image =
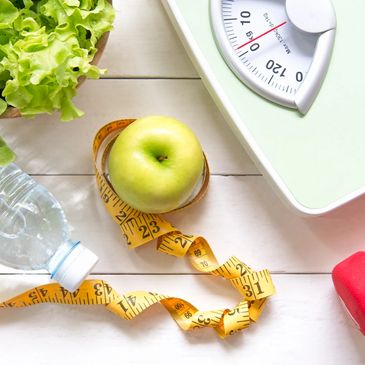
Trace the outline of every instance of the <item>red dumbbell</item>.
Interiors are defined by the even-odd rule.
[[[365,335],[365,252],[358,252],[338,264],[333,270],[332,277],[337,293],[342,300],[350,314],[359,327],[362,333]]]

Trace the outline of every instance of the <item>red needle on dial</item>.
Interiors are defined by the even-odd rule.
[[[253,42],[262,37],[266,35],[279,28],[287,23],[286,21],[274,27],[262,34],[258,36],[244,44],[243,44],[236,49],[237,50],[238,50]]]

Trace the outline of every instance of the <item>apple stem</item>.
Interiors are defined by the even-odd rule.
[[[168,157],[166,156],[160,156],[156,159],[159,159],[157,160],[161,162],[168,159]]]

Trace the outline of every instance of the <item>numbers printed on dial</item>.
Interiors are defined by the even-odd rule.
[[[272,60],[269,60],[266,65],[266,68],[269,70],[273,70],[271,71],[275,74],[280,74],[280,77],[285,77],[285,74],[287,69],[285,68],[281,65]]]
[[[250,20],[247,20],[251,17],[251,13],[248,11],[243,11],[239,14],[241,15],[241,19],[240,21],[241,25],[250,24]]]
[[[221,20],[217,22],[213,21],[214,27],[215,31],[223,35],[217,37],[222,53],[228,64],[240,79],[257,92],[271,100],[290,107],[295,107],[294,98],[311,65],[317,42],[318,36],[303,32],[296,28],[289,20],[286,12],[285,1],[281,0],[220,0],[219,17],[218,10],[214,14]],[[217,1],[213,3],[218,7]],[[227,39],[223,42],[219,39]]]
[[[294,93],[299,83],[303,82],[304,76],[302,71],[297,69],[291,60],[297,57],[291,57],[295,51],[297,53],[300,51],[299,46],[290,38],[293,31],[292,27],[289,23],[283,6],[281,1],[239,0],[232,1],[226,0],[222,0],[222,8],[226,32],[234,49],[240,58],[243,64],[259,78],[279,90],[290,93]],[[267,57],[268,54],[273,55],[277,55],[277,59]],[[261,49],[261,55],[252,55]],[[288,62],[288,66],[283,66],[284,59]],[[279,78],[286,78],[285,82]],[[291,28],[289,33],[286,28]],[[265,68],[261,67],[264,62]],[[266,70],[272,71],[269,74]]]

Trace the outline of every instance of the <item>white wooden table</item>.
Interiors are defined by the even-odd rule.
[[[364,248],[365,234],[365,199],[360,199],[328,216],[320,218],[298,217],[279,200],[247,156],[226,124],[191,64],[158,0],[116,0],[117,21],[101,63],[110,70],[108,76],[101,80],[85,82],[79,90],[75,103],[88,113],[84,118],[67,124],[59,122],[57,116],[44,116],[31,120],[1,120],[0,133],[17,152],[17,163],[48,188],[61,202],[68,216],[74,239],[79,239],[101,257],[91,277],[104,279],[118,291],[149,290],[185,298],[201,309],[231,307],[241,298],[226,282],[210,276],[197,275],[184,260],[172,258],[157,252],[153,243],[132,251],[128,250],[117,227],[108,215],[98,196],[95,186],[91,155],[92,138],[100,126],[111,120],[157,114],[174,116],[189,125],[200,139],[210,163],[212,176],[208,194],[202,202],[182,212],[168,215],[172,222],[186,232],[204,235],[210,242],[220,262],[235,254],[256,269],[266,268],[271,269],[278,293],[270,301],[260,321],[246,331],[221,341],[211,329],[182,332],[162,307],[158,304],[132,322],[123,321],[101,307],[77,307],[44,304],[24,309],[3,309],[0,314],[0,364],[59,364],[84,362],[90,364],[185,364],[191,363],[310,364],[365,364],[365,340],[345,314],[334,292],[330,273],[334,265],[356,251]],[[0,299],[6,299],[31,287],[50,281],[46,273],[23,274],[1,266]]]

